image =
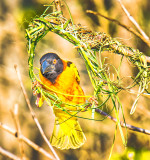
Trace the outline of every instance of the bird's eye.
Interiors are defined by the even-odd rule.
[[[55,58],[53,61],[53,64],[56,64],[57,60]]]

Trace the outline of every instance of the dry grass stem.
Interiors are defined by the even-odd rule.
[[[0,148],[0,154],[1,154],[13,160],[22,160],[20,158],[6,150],[1,147]]]
[[[16,64],[15,66],[14,66],[19,80],[21,88],[25,97],[25,99],[29,108],[31,114],[40,132],[42,137],[43,137],[44,141],[46,142],[53,154],[57,160],[59,160],[59,158],[55,151],[51,145],[44,132],[36,116],[34,111],[33,110],[28,97],[22,81],[19,69],[18,68]]]
[[[55,6],[57,11],[59,12],[63,11],[61,9],[61,1],[59,0],[54,0]]]
[[[34,149],[48,158],[52,160],[55,160],[55,158],[42,148],[24,136],[22,135],[20,135],[20,140],[21,140],[28,145]],[[6,125],[0,122],[0,128],[9,133],[17,138],[18,136],[18,135],[17,131],[13,130]]]
[[[19,146],[21,155],[21,159],[23,160],[27,159],[25,158],[25,154],[22,140],[20,139],[21,131],[20,125],[18,117],[18,104],[15,104],[13,110],[11,110],[11,112],[15,125],[18,135],[17,137],[19,141]]]
[[[150,40],[148,36],[146,34],[141,28],[140,26],[136,21],[130,14],[121,1],[122,0],[118,0],[118,1],[120,4],[123,10],[129,19],[134,25],[141,34],[149,43],[150,44]],[[150,45],[149,45],[149,46],[150,46]]]
[[[149,39],[147,39],[135,30],[133,28],[126,25],[113,18],[109,17],[106,16],[98,12],[95,12],[91,10],[88,10],[85,12],[89,13],[99,16],[100,16],[104,18],[117,24],[118,25],[119,25],[127,30],[138,37],[150,47],[150,43]]]

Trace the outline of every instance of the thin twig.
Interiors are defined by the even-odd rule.
[[[27,159],[25,158],[25,154],[23,144],[21,138],[20,140],[21,130],[18,117],[18,104],[15,104],[14,106],[14,110],[11,110],[11,113],[15,124],[18,135],[17,137],[19,141],[19,146],[21,155],[21,159],[23,160]]]
[[[60,0],[54,0],[55,6],[57,11],[59,12],[63,11],[61,9],[61,4]]]
[[[20,135],[20,139],[28,145],[34,149],[48,158],[52,160],[55,160],[55,158],[42,148],[27,138],[22,135]],[[17,138],[18,136],[18,135],[17,131],[13,130],[6,125],[0,122],[0,128],[6,131]]]
[[[148,130],[136,127],[129,124],[126,124],[120,121],[120,125],[123,127],[125,127],[130,130],[140,132],[145,134],[150,135],[150,130]],[[103,111],[97,108],[96,110],[95,108],[95,111],[106,117],[110,119],[114,122],[116,123],[117,121],[117,119],[109,115]]]
[[[20,84],[22,90],[26,101],[31,114],[33,119],[34,119],[35,122],[41,134],[41,135],[47,144],[57,160],[59,160],[59,158],[57,154],[51,145],[44,132],[36,116],[34,111],[33,110],[28,97],[22,81],[19,69],[18,70],[17,65],[14,66],[14,67],[16,71]]]
[[[104,18],[117,24],[118,25],[119,25],[124,28],[138,37],[150,47],[150,41],[144,37],[136,31],[131,27],[128,26],[124,24],[113,18],[109,17],[106,16],[98,12],[95,12],[91,10],[88,10],[85,12],[89,13],[99,16],[103,17]]]
[[[149,38],[146,34],[141,28],[134,18],[132,17],[125,7],[121,1],[122,0],[118,0],[118,1],[120,4],[123,10],[129,19],[134,25],[142,35],[145,39],[149,41],[150,44]]]
[[[4,149],[0,146],[0,154],[1,154],[13,160],[22,160],[20,158],[8,151]]]

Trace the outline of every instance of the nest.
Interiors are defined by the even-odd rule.
[[[80,55],[81,55],[85,62],[88,73],[94,89],[94,93],[93,96],[99,100],[101,95],[106,95],[105,101],[101,104],[95,105],[88,108],[94,110],[101,107],[107,103],[109,99],[111,100],[115,109],[116,117],[118,117],[116,102],[121,108],[122,106],[121,102],[117,94],[123,90],[129,90],[138,85],[139,89],[134,105],[132,108],[131,113],[134,113],[136,106],[138,100],[141,94],[145,93],[149,94],[148,90],[148,86],[150,81],[150,70],[147,64],[146,58],[143,53],[138,50],[124,45],[115,39],[112,38],[105,33],[101,32],[94,32],[84,27],[80,24],[76,25],[73,24],[72,18],[66,19],[61,12],[55,11],[51,13],[47,13],[50,6],[45,11],[39,18],[35,18],[29,25],[29,27],[26,31],[26,37],[28,41],[28,45],[29,61],[28,60],[29,68],[29,75],[32,81],[38,80],[39,81],[35,75],[33,70],[34,66],[33,62],[35,55],[35,48],[38,42],[49,32],[53,32],[58,35],[65,39],[74,45],[77,49]],[[138,68],[138,73],[136,77],[131,77],[133,81],[131,85],[127,87],[123,86],[121,82],[121,78],[119,76],[119,72],[117,68],[115,68],[117,75],[117,80],[115,81],[111,80],[109,74],[110,74],[107,67],[108,64],[101,60],[101,54],[105,51],[109,51],[120,55],[128,59],[132,64]],[[44,96],[49,105],[54,105],[61,109],[62,101],[58,98],[56,94],[47,92],[42,88],[40,86],[36,86],[36,90]],[[85,103],[87,104],[81,105],[77,105],[79,109],[77,112],[81,111],[80,110],[89,106],[90,102]],[[68,113],[68,111],[63,108],[64,112]],[[118,126],[119,124],[119,117],[118,120]],[[83,116],[79,118],[84,118]]]

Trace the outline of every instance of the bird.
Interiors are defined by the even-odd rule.
[[[80,85],[80,78],[79,73],[74,63],[73,62],[61,59],[56,53],[45,53],[40,59],[40,67],[39,76],[41,81],[44,85],[43,88],[48,91],[53,93],[53,92],[60,98],[63,103],[61,105],[61,109],[56,106],[53,107],[53,111],[55,115],[55,121],[53,131],[50,140],[51,145],[62,150],[65,149],[76,149],[80,147],[85,143],[86,139],[84,132],[82,130],[78,120],[77,115],[79,109],[78,104],[84,104],[85,102],[85,98],[84,93]],[[72,116],[73,114],[77,116]],[[67,112],[63,111],[66,110]]]

